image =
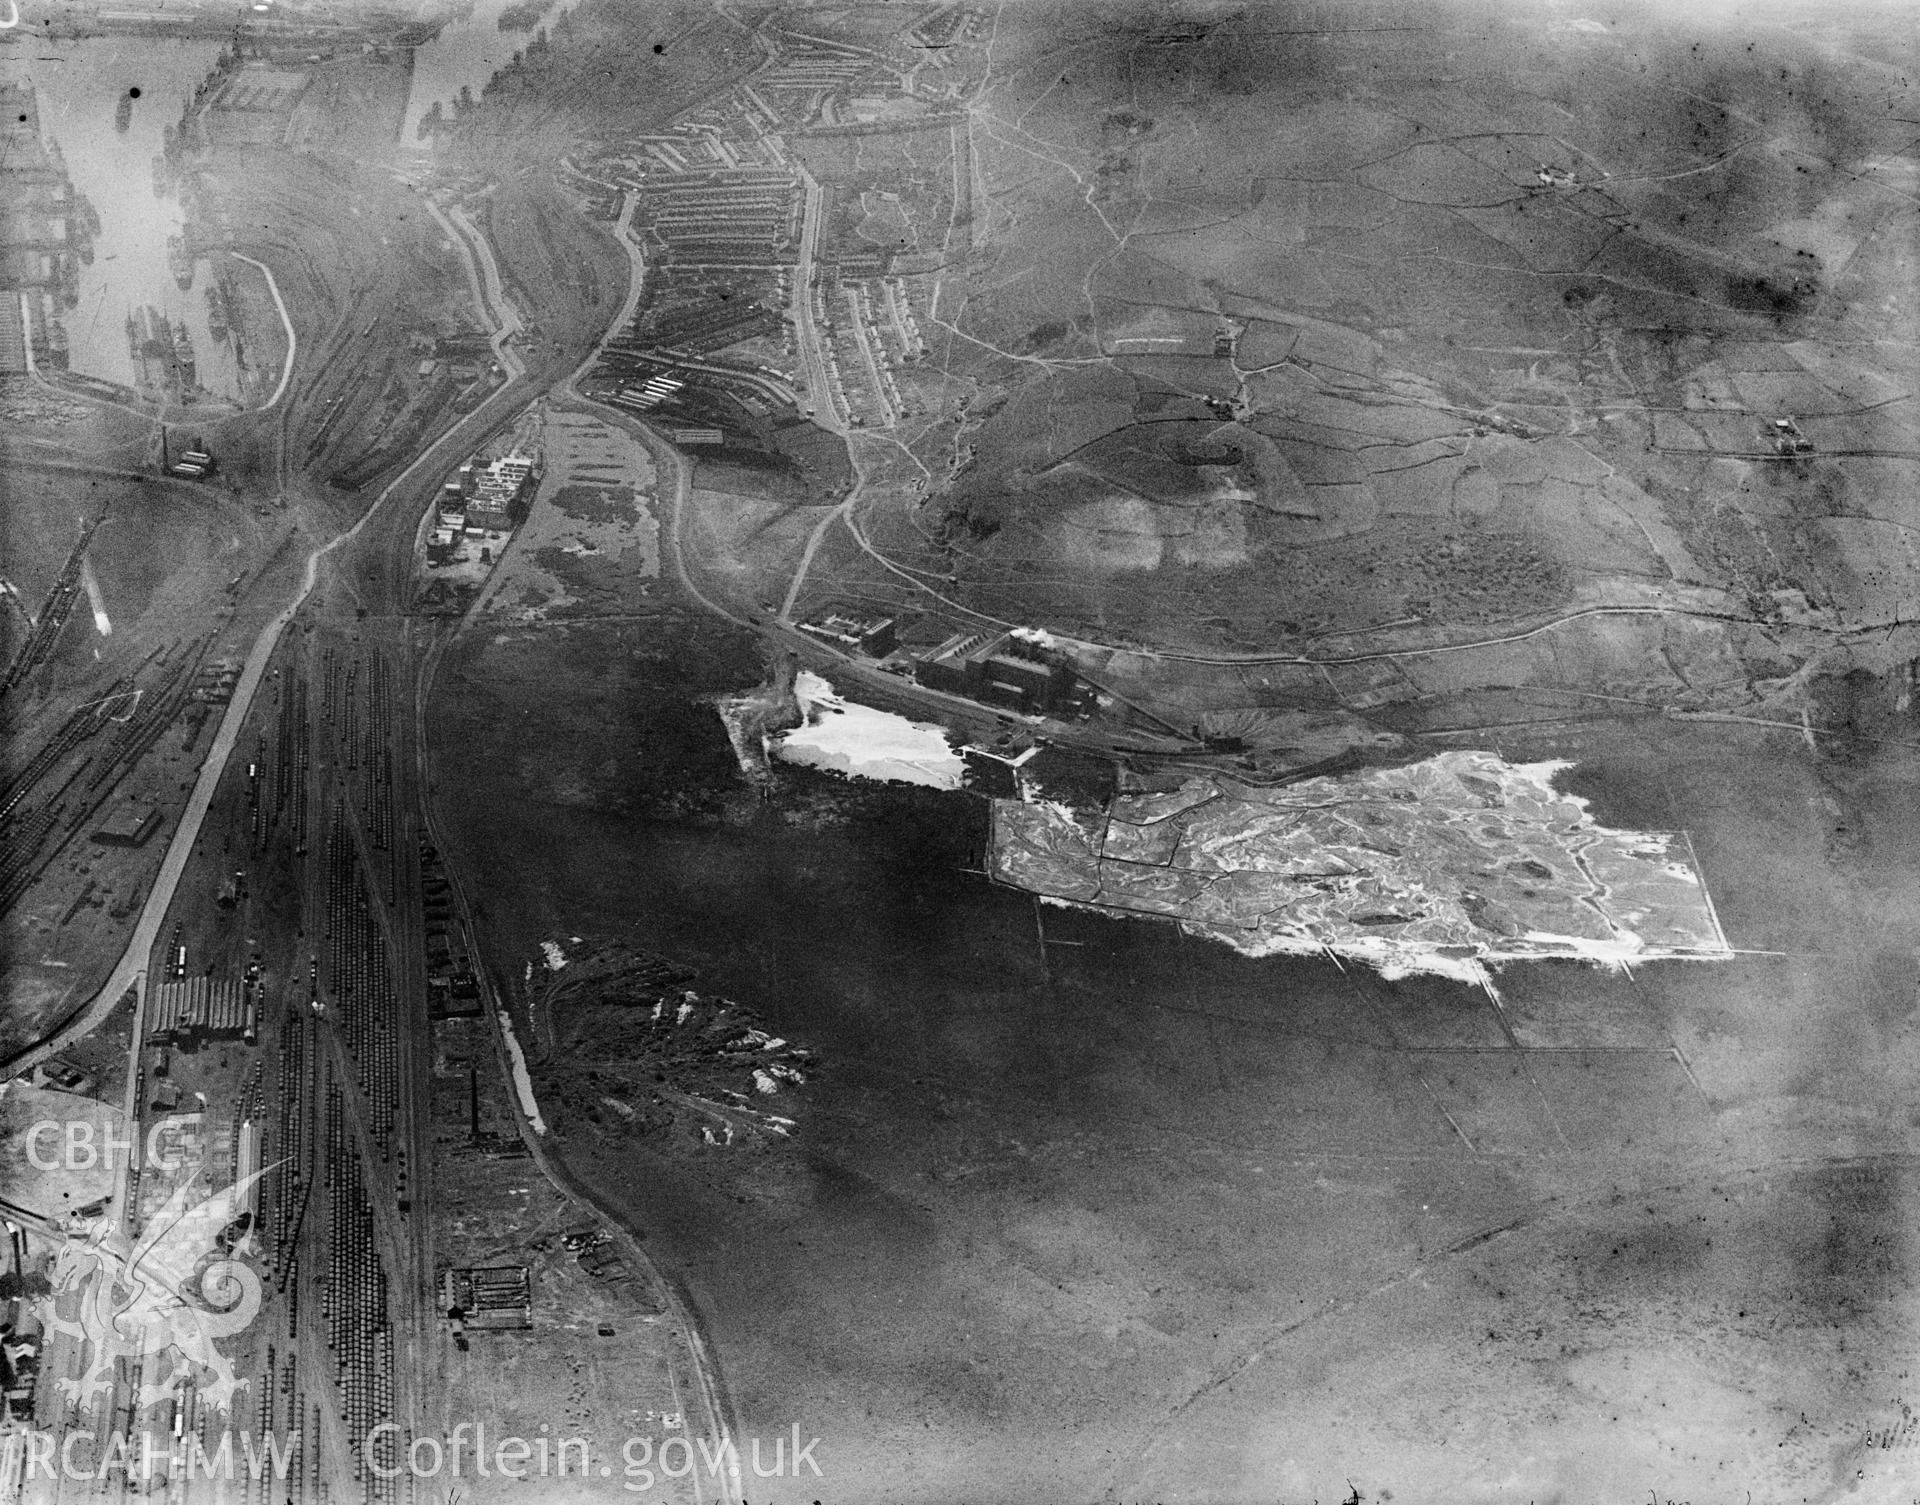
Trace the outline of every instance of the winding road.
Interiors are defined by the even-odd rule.
[[[280,379],[271,397],[262,405],[262,409],[270,409],[277,405],[287,390],[293,374],[298,346],[297,334],[273,272],[267,264],[234,250],[230,254],[236,259],[259,269],[265,277],[287,340],[287,350]]]

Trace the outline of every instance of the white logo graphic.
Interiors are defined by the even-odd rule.
[[[235,1391],[245,1385],[214,1341],[243,1331],[260,1312],[264,1292],[258,1274],[241,1259],[253,1248],[250,1225],[237,1227],[246,1194],[265,1172],[259,1170],[227,1189],[188,1205],[200,1173],[187,1177],[155,1216],[137,1244],[114,1218],[101,1219],[84,1235],[72,1235],[54,1259],[51,1294],[41,1298],[44,1329],[78,1338],[89,1358],[83,1377],[58,1381],[61,1393],[84,1409],[101,1389],[112,1391],[115,1359],[132,1355],[145,1362],[172,1353],[171,1372],[155,1380],[159,1365],[143,1362],[139,1404],[144,1407],[174,1397],[204,1369],[213,1377],[197,1388],[201,1398],[224,1414],[230,1409]]]

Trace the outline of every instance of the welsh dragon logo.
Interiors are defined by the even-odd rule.
[[[140,1360],[142,1408],[173,1397],[206,1370],[212,1378],[196,1388],[201,1399],[225,1414],[237,1390],[246,1385],[214,1341],[243,1331],[260,1312],[264,1293],[259,1275],[242,1258],[253,1250],[251,1229],[237,1226],[243,1197],[265,1172],[260,1171],[222,1191],[192,1203],[199,1173],[184,1179],[135,1243],[116,1218],[102,1218],[83,1235],[72,1235],[54,1258],[51,1294],[41,1298],[44,1328],[80,1339],[89,1358],[83,1376],[57,1382],[62,1394],[84,1409],[101,1390],[112,1391],[116,1359],[130,1355]],[[170,1352],[173,1367],[158,1379],[156,1359]]]

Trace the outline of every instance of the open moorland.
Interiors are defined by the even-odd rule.
[[[887,432],[848,431],[865,486],[807,577],[812,600],[846,589],[971,620],[1034,621],[1096,641],[1191,658],[1315,657],[1431,640],[1480,638],[1618,604],[1653,609],[1610,635],[1569,627],[1569,652],[1613,657],[1619,694],[1767,699],[1770,683],[1811,662],[1846,668],[1917,586],[1906,512],[1920,462],[1920,415],[1910,388],[1915,177],[1901,116],[1910,37],[1858,15],[1846,31],[1770,12],[1732,45],[1720,20],[1528,18],[1494,7],[1371,7],[1364,18],[1272,25],[1265,11],[1101,10],[1039,3],[1009,7],[994,21],[992,59],[968,53],[977,89],[963,130],[808,140],[800,151],[839,203],[859,195],[862,235],[890,215],[929,359]],[[1451,690],[1554,680],[1552,666],[1467,656],[1447,684],[1407,683],[1350,703],[1416,702]],[[1717,663],[1677,668],[1661,636],[1695,623]],[[1785,418],[1805,445],[1784,453],[1774,426]]]

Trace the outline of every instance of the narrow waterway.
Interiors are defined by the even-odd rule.
[[[436,104],[449,113],[465,87],[476,99],[494,72],[505,66],[516,51],[522,50],[538,27],[549,25],[568,5],[568,0],[548,0],[544,5],[526,0],[476,0],[465,13],[448,22],[434,39],[416,50],[413,81],[401,136],[403,148],[425,147],[418,134],[419,123]],[[502,14],[518,24],[509,29],[501,29]]]

